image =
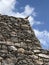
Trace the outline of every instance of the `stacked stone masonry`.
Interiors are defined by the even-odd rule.
[[[47,50],[42,49],[40,43],[40,42],[36,37],[33,30],[31,29],[28,19],[22,18],[17,18],[12,16],[2,15],[0,13],[0,65],[49,65],[49,51]]]

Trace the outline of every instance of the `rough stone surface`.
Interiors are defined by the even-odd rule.
[[[4,15],[0,15],[0,65],[49,65],[49,51],[47,50],[42,49],[39,41],[36,37],[33,30],[31,28],[28,19],[27,21],[27,17],[26,19],[24,18],[17,18],[10,16]]]

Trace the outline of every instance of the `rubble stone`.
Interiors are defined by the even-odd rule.
[[[23,18],[18,18],[11,16],[5,15],[1,15],[0,13],[0,65],[49,65],[49,50],[46,50],[42,49],[41,44],[40,46],[40,42],[35,35],[34,32],[31,27],[28,19],[27,18],[29,17]]]

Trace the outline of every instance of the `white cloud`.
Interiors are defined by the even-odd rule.
[[[31,15],[28,19],[30,23],[30,24],[32,27],[35,22],[33,17]]]
[[[40,41],[43,48],[48,49],[49,49],[49,32],[47,31],[41,31],[34,29],[36,35]]]
[[[10,12],[12,15],[12,10],[14,9],[15,1],[17,0],[0,0],[0,13],[3,14],[7,14],[8,15],[9,14],[10,16]]]
[[[30,5],[26,5],[25,8],[25,9],[23,13],[27,15],[27,16],[30,15],[36,16],[36,14],[34,10],[36,10],[34,8],[29,6]]]

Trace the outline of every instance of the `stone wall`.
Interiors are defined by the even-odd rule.
[[[49,51],[47,50],[42,49],[40,43],[40,42],[36,37],[33,30],[31,28],[28,20],[24,18],[17,18],[10,16],[4,15],[0,15],[0,64],[5,65],[49,65]]]

